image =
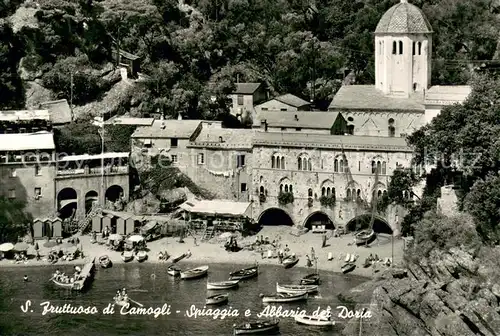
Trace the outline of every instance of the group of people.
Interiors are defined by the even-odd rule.
[[[123,290],[117,290],[116,296],[114,297],[115,301],[128,301],[129,298],[128,297],[126,290],[126,288],[121,289]]]
[[[20,253],[16,253],[14,257],[16,263],[20,263],[25,262],[25,264],[28,260],[26,253],[22,252]]]
[[[78,280],[79,280],[81,272],[81,268],[77,266],[75,266],[75,273],[71,276],[67,275],[63,272],[61,272],[57,269],[54,274],[52,278],[53,279],[58,282],[68,284],[73,283]]]

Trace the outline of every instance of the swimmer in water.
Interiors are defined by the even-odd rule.
[[[23,278],[26,283],[28,280],[28,276],[26,275],[24,275],[24,278]]]

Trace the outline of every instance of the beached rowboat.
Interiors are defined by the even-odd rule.
[[[124,262],[128,262],[134,259],[134,255],[132,251],[124,251],[123,253],[122,251],[121,257]]]
[[[318,273],[312,273],[302,278],[300,282],[301,285],[319,285],[320,283],[320,277]]]
[[[112,266],[112,262],[111,261],[107,255],[104,255],[99,258],[99,264],[100,264],[102,268],[108,268]]]
[[[294,317],[295,321],[300,324],[302,324],[314,326],[319,326],[326,327],[335,325],[335,321],[332,321],[329,317],[320,315],[316,316],[312,315],[301,315],[299,314]]]
[[[167,273],[170,275],[175,277],[180,276],[181,272],[181,269],[177,267],[173,266],[169,266],[167,270]]]
[[[148,255],[146,251],[138,251],[135,256],[135,257],[138,262],[142,262],[146,260],[148,257]]]
[[[185,258],[185,256],[186,258],[188,254],[186,253],[184,253],[180,255],[173,258],[172,257],[172,262],[175,263],[176,263]]]
[[[267,335],[271,333],[279,330],[279,320],[263,320],[261,321],[257,321],[249,322],[239,325],[234,325],[233,327],[234,335],[262,334],[266,334]]]
[[[293,257],[289,257],[283,260],[283,264],[284,268],[289,269],[287,268],[292,268],[294,266],[298,263],[299,259],[298,257],[292,256]]]
[[[345,274],[350,272],[354,270],[356,266],[354,263],[348,263],[344,264],[341,268],[342,273],[344,273]]]
[[[277,283],[276,284],[276,291],[279,293],[283,293],[296,294],[305,292],[310,293],[314,293],[318,291],[318,285],[281,285]]]
[[[372,230],[363,230],[355,234],[355,241],[356,245],[360,245],[369,244],[376,238],[376,234],[374,230],[370,229]]]
[[[182,272],[181,273],[181,279],[185,279],[186,280],[191,279],[195,279],[200,278],[207,275],[208,270],[209,266],[202,266]]]
[[[56,279],[52,278],[52,282],[59,287],[70,289],[77,289],[75,288],[74,287],[75,282],[71,283],[67,283],[58,281]]]
[[[214,295],[207,298],[206,301],[206,305],[217,305],[225,303],[227,303],[229,295],[227,294],[217,294],[219,295]]]
[[[274,295],[261,295],[263,303],[282,303],[299,301],[307,299],[309,293],[305,292],[300,292],[302,293],[289,294],[291,293],[278,293]]]
[[[230,273],[230,280],[241,280],[248,279],[254,277],[258,275],[258,265],[251,267],[243,269]]]
[[[213,282],[208,282],[207,285],[207,289],[212,290],[216,290],[229,289],[234,288],[238,286],[239,280],[227,280],[229,281]]]

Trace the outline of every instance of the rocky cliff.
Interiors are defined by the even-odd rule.
[[[348,298],[357,302],[366,302],[366,294],[372,293],[370,307],[373,317],[363,321],[361,335],[366,336],[424,336],[429,335],[438,336],[496,336],[500,335],[500,252],[496,249],[486,249],[476,256],[473,251],[466,252],[457,248],[453,248],[446,252],[433,251],[429,257],[409,262],[403,279],[395,279],[396,275],[400,276],[401,272],[388,271],[375,280],[351,292]],[[360,323],[348,323],[342,333],[347,336],[359,335]]]

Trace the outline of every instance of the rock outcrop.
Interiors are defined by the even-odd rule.
[[[367,292],[372,290],[370,308],[373,318],[363,320],[361,335],[366,336],[428,336],[470,336],[474,335],[489,336],[500,336],[500,279],[493,277],[495,265],[497,273],[500,266],[500,258],[486,265],[482,259],[474,257],[471,253],[455,248],[447,252],[433,252],[430,256],[408,264],[407,277],[396,280],[396,273],[389,271],[363,288],[354,290],[350,295],[352,300],[361,303]],[[343,331],[346,336],[359,335],[360,323],[348,323]]]

